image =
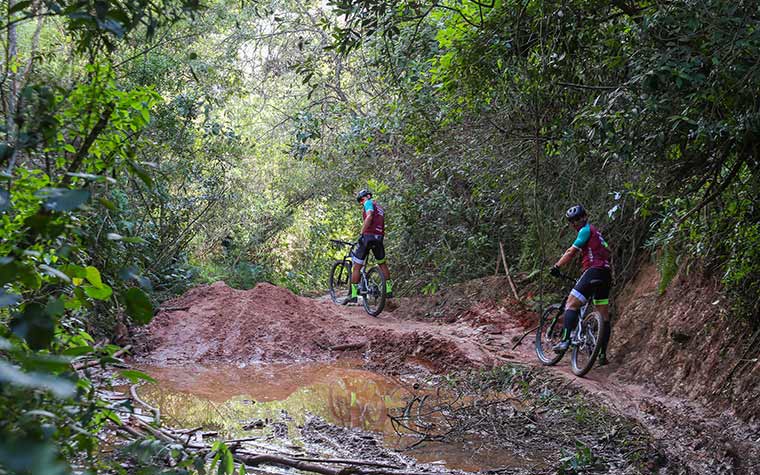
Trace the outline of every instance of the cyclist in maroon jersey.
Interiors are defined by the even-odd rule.
[[[561,341],[552,348],[557,352],[563,352],[568,349],[570,342],[570,334],[576,327],[580,309],[592,296],[596,310],[602,315],[604,322],[604,329],[598,361],[601,366],[607,363],[606,352],[611,329],[609,317],[609,296],[611,284],[610,258],[611,254],[607,243],[600,232],[592,225],[588,221],[586,210],[580,204],[567,209],[566,217],[570,223],[578,232],[577,237],[573,244],[554,265],[549,272],[556,276],[560,275],[559,268],[569,263],[579,251],[582,255],[583,273],[576,283],[567,300],[564,316],[564,325]]]
[[[363,210],[362,214],[363,224],[357,248],[352,255],[353,267],[351,281],[351,296],[344,300],[344,304],[357,301],[359,293],[360,271],[370,250],[371,250],[386,280],[386,297],[392,297],[392,284],[389,269],[386,262],[384,244],[384,229],[385,211],[383,207],[373,199],[371,191],[363,188],[356,196],[357,201],[362,205]]]

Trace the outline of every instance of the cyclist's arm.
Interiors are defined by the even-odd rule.
[[[578,248],[572,246],[568,248],[558,261],[555,264],[556,267],[561,267],[565,265],[572,260],[575,255],[579,250]]]
[[[555,267],[562,267],[572,260],[576,253],[580,251],[588,242],[590,238],[590,227],[587,225],[580,229],[577,237],[572,246],[566,250],[562,257],[555,263]]]

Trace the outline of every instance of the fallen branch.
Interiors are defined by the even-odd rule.
[[[260,465],[277,465],[325,475],[345,475],[349,474],[362,475],[430,475],[429,472],[410,472],[383,470],[339,469],[324,466],[301,460],[269,455],[253,455],[237,452],[232,455],[239,462],[245,463],[248,466],[254,467]],[[342,462],[332,462],[335,463],[344,463]],[[325,460],[324,463],[330,463]]]
[[[349,459],[324,459],[314,458],[296,457],[296,459],[301,461],[308,462],[319,462],[326,463],[345,464],[356,465],[371,466],[388,468],[393,469],[400,469],[404,468],[397,465],[394,465],[380,462],[364,461]]]
[[[225,445],[226,444],[239,444],[243,442],[247,442],[256,441],[262,438],[260,437],[245,437],[247,438],[243,438],[224,440]]]
[[[190,306],[180,306],[178,307],[159,307],[157,308],[157,312],[163,312],[180,311],[184,311],[189,310]]]
[[[144,438],[145,434],[129,426],[125,425],[118,425],[117,428],[119,430],[127,433],[136,438]]]
[[[149,424],[145,422],[138,418],[133,418],[134,421],[136,421],[137,425],[149,432],[155,437],[165,442],[172,443],[179,443],[179,440],[160,430],[153,427]]]
[[[179,434],[185,435],[187,434],[191,434],[198,431],[202,430],[204,428],[201,426],[200,426],[190,429],[172,429],[172,432]]]
[[[521,343],[524,338],[531,333],[537,330],[538,329],[540,325],[529,330],[521,336],[512,348],[512,350],[516,349]]]

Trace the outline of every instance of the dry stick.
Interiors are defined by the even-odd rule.
[[[259,440],[262,438],[260,437],[246,437],[244,438],[243,438],[224,440],[225,445],[226,444],[239,444],[243,442],[249,442]]]
[[[514,283],[511,277],[510,273],[509,268],[506,261],[505,254],[502,242],[500,240],[499,244],[500,252],[502,261],[505,268],[505,272],[512,291],[514,296],[516,300],[520,300]]]
[[[91,360],[86,362],[80,363],[75,363],[71,365],[75,370],[79,370],[95,366],[96,366],[101,362],[98,360]],[[132,349],[132,345],[128,345],[123,348],[112,355],[114,358],[118,358]]]
[[[306,471],[328,475],[344,475],[350,473],[358,475],[430,475],[430,472],[404,472],[384,470],[335,469],[299,460],[270,455],[255,455],[251,456],[243,454],[234,454],[235,459],[250,466],[256,466],[264,464],[273,465],[280,465]]]
[[[152,406],[141,399],[137,393],[136,389],[138,384],[134,384],[130,386],[130,393],[133,399],[149,410],[154,413],[154,418],[156,423],[160,425],[160,409]]]
[[[121,426],[117,426],[117,429],[128,433],[134,437],[138,438],[142,438],[145,437],[145,434],[129,426],[123,425],[119,425]]]
[[[297,460],[308,462],[321,462],[325,463],[346,464],[356,465],[371,466],[395,469],[399,469],[404,468],[400,466],[379,462],[364,461],[348,459],[321,459],[317,458],[295,457],[296,461]]]
[[[512,350],[516,349],[521,343],[524,338],[531,333],[537,330],[540,326],[540,325],[531,329],[522,335],[514,345],[513,344]]]
[[[151,433],[155,437],[169,443],[175,443],[179,441],[159,430],[153,427],[149,424],[139,419],[135,418],[134,419],[137,423],[137,425]]]
[[[338,469],[334,469],[315,464],[277,456],[255,454],[257,455],[249,455],[238,452],[234,452],[232,457],[236,460],[252,467],[264,464],[271,465],[278,465],[295,468],[301,470],[328,475],[342,475],[342,471]]]
[[[157,308],[157,312],[163,312],[180,311],[184,311],[188,310],[191,306],[180,306],[178,307],[159,307]]]

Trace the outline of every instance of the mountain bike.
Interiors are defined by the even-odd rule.
[[[349,249],[345,256],[340,260],[336,260],[332,265],[329,280],[329,291],[331,299],[338,304],[343,304],[346,298],[350,298],[351,293],[352,255],[358,243],[338,240],[329,240],[338,248],[348,247]],[[364,308],[369,315],[376,316],[382,312],[386,299],[386,278],[377,266],[373,267],[367,271],[367,263],[361,267],[360,275],[359,292]]]
[[[571,334],[571,367],[574,374],[578,376],[584,376],[592,368],[601,348],[602,332],[604,331],[603,318],[597,311],[589,312],[591,298],[589,301],[580,308],[578,323],[575,329]],[[537,331],[535,344],[536,354],[542,364],[549,366],[557,364],[562,358],[565,352],[555,353],[551,348],[561,341],[562,330],[564,326],[563,317],[568,296],[566,295],[561,303],[551,305],[542,313]],[[560,275],[563,279],[568,280],[574,284],[575,280],[568,276]]]

